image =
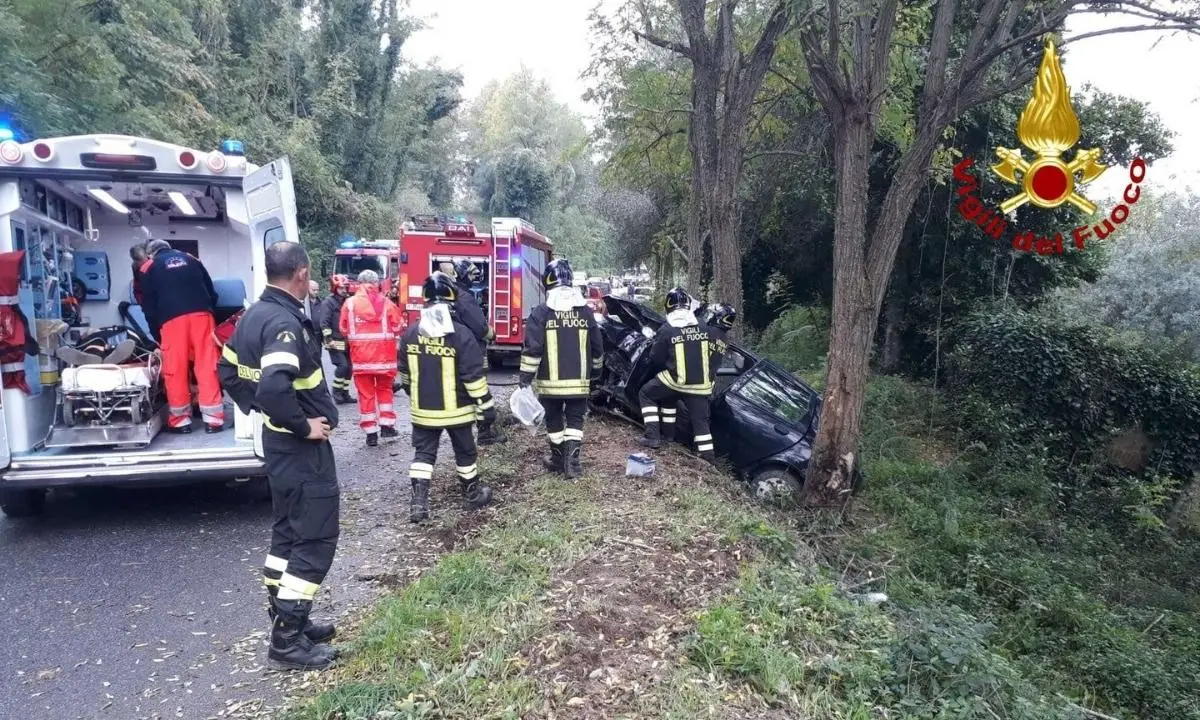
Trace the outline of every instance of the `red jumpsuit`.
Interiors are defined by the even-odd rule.
[[[368,289],[360,286],[358,292],[343,304],[339,324],[341,332],[346,338],[350,355],[353,376],[358,395],[361,428],[369,435],[379,433],[379,427],[394,427],[396,423],[393,385],[397,370],[397,337],[403,326],[403,319],[398,307],[374,288]]]
[[[198,391],[198,403],[204,423],[211,432],[222,429],[225,423],[223,395],[217,372],[220,348],[214,335],[215,321],[213,313],[217,298],[211,279],[198,259],[176,250],[164,250],[157,253],[142,277],[143,308],[152,333],[157,336],[163,357],[162,375],[167,398],[169,427],[179,432],[190,429],[193,406],[188,371],[195,374]]]

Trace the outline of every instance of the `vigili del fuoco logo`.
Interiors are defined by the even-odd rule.
[[[1018,121],[1016,135],[1021,144],[1035,155],[1031,160],[1023,157],[1020,149],[998,147],[995,152],[999,162],[990,168],[995,175],[1018,191],[995,209],[986,207],[977,195],[979,180],[972,171],[974,159],[966,156],[954,166],[959,215],[997,240],[1002,240],[1010,233],[1008,223],[1018,208],[1027,203],[1043,209],[1053,209],[1067,203],[1094,217],[1098,207],[1081,194],[1081,187],[1098,178],[1107,168],[1099,162],[1101,149],[1077,149],[1068,163],[1063,156],[1079,142],[1080,124],[1071,103],[1070,93],[1054,44],[1047,39],[1032,93]],[[1129,180],[1120,203],[1092,224],[1075,227],[1067,233],[1077,250],[1083,250],[1087,239],[1105,240],[1129,217],[1130,209],[1140,198],[1140,184],[1146,175],[1146,162],[1138,156],[1129,167]],[[1011,233],[1011,244],[1017,250],[1045,255],[1064,253],[1064,232],[1058,232],[1051,238],[1037,236],[1031,231],[1022,231],[1018,228]]]

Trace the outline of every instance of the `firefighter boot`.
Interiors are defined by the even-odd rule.
[[[321,624],[313,623],[309,618],[303,632],[312,643],[327,643],[336,635],[336,627],[332,624]],[[268,615],[273,624],[278,614],[276,608],[278,587],[269,587]]]
[[[658,449],[662,447],[661,423],[657,422],[647,422],[645,425],[645,431],[644,435],[639,441],[641,445],[654,449]]]
[[[555,473],[560,473],[564,472],[564,443],[550,443],[550,455],[543,459],[543,464],[546,469]]]
[[[380,435],[383,439],[393,439],[398,437],[398,432],[394,426],[381,426]]]
[[[306,671],[329,668],[334,659],[334,650],[327,644],[314,644],[303,631],[311,608],[311,601],[285,600],[276,600],[276,616],[273,622],[268,658],[270,663],[280,668]]]
[[[717,461],[714,451],[709,450],[699,452],[699,456],[705,461],[711,464],[716,465]]]
[[[489,504],[492,499],[492,489],[481,483],[478,479],[466,480],[460,480],[465,504],[468,509],[479,509]]]
[[[580,477],[582,473],[581,462],[581,449],[582,445],[581,441],[575,440],[570,440],[565,442],[564,465],[564,472],[567,477],[572,479]]]
[[[369,433],[366,437],[366,445],[369,447],[377,447],[378,445],[379,437],[378,433]]]
[[[477,434],[477,444],[481,446],[493,445],[498,442],[499,438],[498,434],[492,424],[479,424]]]
[[[410,510],[409,521],[412,523],[418,523],[427,520],[429,516],[428,495],[430,485],[430,481],[415,479],[411,481],[412,485],[412,496],[410,502]]]
[[[354,403],[355,401],[351,396],[347,390],[339,388],[333,391],[333,398],[337,404],[341,405]]]

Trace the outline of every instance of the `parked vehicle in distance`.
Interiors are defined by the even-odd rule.
[[[787,371],[732,342],[718,373],[712,403],[712,429],[716,453],[729,461],[758,497],[798,497],[818,426],[822,398],[815,390]],[[641,423],[638,390],[657,372],[648,359],[653,336],[666,319],[646,306],[610,295],[602,299],[606,310],[601,323],[605,349],[604,367],[593,404]],[[692,435],[690,418],[682,404],[678,414],[677,431],[679,439],[687,444]]]

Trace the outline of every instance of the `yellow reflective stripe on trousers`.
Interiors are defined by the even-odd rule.
[[[547,378],[551,381],[556,381],[559,379],[558,352],[558,330],[551,330],[546,333],[546,352],[545,357],[548,369]]]
[[[288,573],[284,572],[281,578],[278,596],[280,600],[312,600],[319,589],[319,585],[302,579]]]

